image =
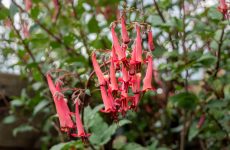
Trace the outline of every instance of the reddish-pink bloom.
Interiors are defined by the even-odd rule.
[[[77,131],[77,135],[75,136],[85,138],[89,136],[90,134],[85,133],[85,132],[81,119],[79,112],[79,102],[77,101],[75,105],[75,115],[76,123]]]
[[[151,29],[148,31],[148,45],[150,50],[153,51],[155,48],[154,44],[153,37]]]
[[[138,73],[133,76],[132,77],[132,89],[133,93],[139,93],[140,92],[141,78],[141,73]]]
[[[143,80],[143,89],[141,90],[145,91],[153,89],[152,84],[153,69],[153,63],[152,56],[148,56],[148,64],[146,74]]]
[[[96,55],[95,52],[93,52],[91,57],[94,69],[95,72],[98,78],[99,82],[99,83],[101,86],[106,85],[106,81],[105,80],[104,75],[101,70],[99,65],[96,59]]]
[[[127,70],[124,66],[123,64],[122,66],[122,78],[118,79],[122,82],[122,86],[121,90],[123,91],[123,89],[126,93],[128,90],[130,78]]]
[[[110,99],[112,98],[108,96],[107,93],[105,86],[101,86],[100,88],[101,90],[101,94],[105,109],[100,111],[107,113],[114,112],[114,108],[112,99]]]
[[[23,22],[22,25],[22,31],[24,38],[28,38],[30,36],[28,24],[25,22]]]
[[[136,25],[136,33],[137,31],[136,38],[136,49],[135,47],[136,51],[136,61],[140,63],[142,62],[142,40],[141,36],[140,27],[137,23]]]
[[[121,20],[121,27],[122,33],[121,31],[122,35],[122,39],[123,43],[128,44],[130,41],[126,27],[124,15],[123,17],[122,15]]]
[[[125,60],[126,57],[125,52],[126,51],[123,51],[119,43],[119,42],[118,38],[116,34],[114,25],[112,25],[111,29],[113,44],[114,48],[118,56],[118,59],[122,61]]]
[[[226,18],[228,12],[228,8],[227,4],[225,0],[219,0],[219,4],[218,9]]]
[[[52,94],[54,101],[57,113],[59,118],[60,126],[62,131],[67,132],[69,131],[69,128],[73,128],[74,126],[73,122],[70,115],[71,114],[68,106],[64,99],[64,95],[61,93],[60,89],[60,85],[59,83],[55,86],[50,75],[51,74],[47,74],[46,76],[49,88]]]
[[[58,15],[59,15],[60,5],[58,0],[53,0],[54,8],[54,13],[52,17],[52,22],[56,22]]]
[[[205,114],[202,114],[197,125],[197,128],[201,128],[203,125],[205,121],[205,117],[206,119]]]
[[[113,60],[111,58],[110,67],[110,85],[109,86],[111,91],[114,92],[112,91],[117,91],[118,90],[118,86],[116,78],[116,70],[115,69]]]
[[[32,0],[24,0],[25,8],[27,12],[32,8]]]

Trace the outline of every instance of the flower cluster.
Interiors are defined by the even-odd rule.
[[[119,114],[125,115],[128,110],[136,110],[141,97],[147,90],[156,90],[152,85],[153,70],[155,70],[153,64],[153,58],[151,54],[143,50],[142,43],[142,33],[146,33],[148,38],[148,48],[150,52],[155,49],[153,41],[153,37],[152,33],[151,28],[148,24],[140,24],[136,22],[130,23],[130,26],[134,28],[136,35],[135,39],[133,40],[130,39],[128,33],[124,16],[122,16],[119,20],[111,24],[112,43],[112,48],[109,59],[110,64],[108,74],[104,74],[97,61],[95,52],[93,52],[91,57],[95,73],[96,73],[100,86],[101,95],[104,105],[104,109],[100,111],[107,113],[111,113],[113,118],[116,120]],[[115,29],[119,23],[121,26],[121,39],[120,41],[115,30]],[[146,63],[147,68],[145,71],[145,75],[142,81],[142,68]],[[153,74],[156,75],[156,73]]]
[[[90,134],[85,133],[83,125],[80,117],[79,110],[79,100],[76,101],[75,106],[75,113],[72,113],[69,108],[66,100],[62,92],[62,87],[61,89],[62,83],[61,81],[57,81],[54,85],[54,83],[50,74],[49,72],[46,76],[48,85],[53,98],[57,113],[58,116],[61,129],[61,131],[68,133],[70,136],[75,137],[80,137],[84,140],[86,140],[89,135]],[[75,122],[74,124],[73,118],[75,118]],[[76,131],[77,129],[77,133],[76,135]]]
[[[229,17],[229,12],[230,14],[229,10],[226,0],[219,0],[219,4],[218,9],[223,15],[225,19],[228,19]]]

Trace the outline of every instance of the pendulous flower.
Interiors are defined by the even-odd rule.
[[[95,72],[98,78],[100,86],[106,85],[106,81],[104,77],[104,75],[101,70],[99,65],[96,59],[96,55],[95,52],[93,52],[91,57],[94,69]]]
[[[121,19],[121,27],[122,33],[121,31],[122,35],[122,40],[124,44],[128,44],[130,41],[126,27],[125,20],[124,16],[122,14]]]
[[[60,87],[60,83],[57,83],[56,86],[54,84],[50,75],[51,74],[47,74],[46,76],[48,85],[51,93],[52,93],[53,98],[55,105],[59,120],[60,124],[61,130],[68,133],[70,128],[74,128],[74,125],[70,115],[71,114],[68,106],[65,100],[64,101],[64,96],[61,92]]]
[[[152,87],[152,83],[153,69],[153,63],[152,56],[148,56],[147,61],[148,59],[148,64],[146,74],[143,80],[143,87],[142,91],[144,91],[144,92],[148,90],[153,90],[154,88]]]
[[[153,38],[152,32],[151,28],[148,32],[148,45],[150,50],[153,51],[155,48]]]

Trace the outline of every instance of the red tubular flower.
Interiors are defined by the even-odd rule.
[[[58,15],[59,15],[60,5],[58,0],[53,0],[54,8],[54,10],[55,8],[54,13],[52,17],[52,22],[56,22]]]
[[[203,125],[205,121],[205,117],[206,119],[205,114],[202,114],[197,125],[197,128],[201,128]]]
[[[123,17],[122,15],[121,20],[121,25],[122,35],[122,39],[123,43],[128,44],[130,41],[126,27],[124,15]]]
[[[132,90],[134,94],[139,93],[140,92],[141,78],[141,73],[137,73],[136,75],[132,76]]]
[[[136,25],[136,33],[137,31],[136,38],[136,49],[135,47],[136,51],[136,61],[140,63],[142,62],[142,40],[141,36],[140,27],[137,23]]]
[[[143,80],[143,87],[142,91],[144,91],[145,93],[145,91],[153,89],[152,85],[152,81],[153,69],[153,63],[152,56],[148,56],[148,64],[146,74]]]
[[[115,28],[113,24],[111,28],[111,29],[113,44],[114,44],[114,48],[118,56],[118,59],[122,61],[124,61],[126,57],[125,52],[126,51],[123,51],[119,43],[118,37],[117,36],[115,32]]]
[[[22,31],[24,38],[28,38],[30,36],[28,24],[25,22],[23,22],[22,25]]]
[[[103,86],[100,87],[101,91],[101,94],[102,98],[105,108],[106,109],[100,111],[107,113],[114,112],[114,108],[112,98],[107,95],[106,88]]]
[[[76,121],[77,133],[79,133],[75,136],[79,137],[83,138],[83,139],[88,137],[90,134],[85,133],[85,132],[81,119],[79,112],[79,105],[78,100],[75,105],[75,117]]]
[[[118,86],[116,78],[116,70],[115,69],[113,60],[111,58],[110,69],[110,84],[111,82],[110,86],[109,86],[111,91],[114,92],[112,91],[117,91],[118,90]]]
[[[227,4],[225,0],[219,0],[219,4],[218,9],[226,18],[228,12],[228,8]]]
[[[55,86],[50,75],[51,74],[47,74],[46,76],[49,88],[52,94],[54,101],[56,109],[59,119],[61,130],[65,132],[68,132],[70,128],[73,128],[74,126],[73,122],[70,115],[71,114],[68,106],[64,99],[64,95],[61,93],[60,92],[60,84],[57,84],[55,88]]]
[[[122,82],[122,86],[121,90],[123,91],[123,89],[126,93],[128,90],[130,78],[128,72],[124,66],[123,64],[122,66],[122,79],[119,80]]]
[[[155,48],[153,38],[152,32],[151,28],[148,32],[148,45],[150,50],[153,51]]]
[[[32,8],[32,0],[24,0],[25,8],[27,12]]]
[[[94,69],[95,72],[98,78],[100,86],[101,85],[102,86],[106,85],[106,81],[105,80],[104,75],[101,70],[99,65],[96,59],[96,54],[93,52],[91,57]]]

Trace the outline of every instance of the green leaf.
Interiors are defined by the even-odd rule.
[[[147,149],[136,143],[129,143],[125,145],[121,150],[147,150]]]
[[[199,131],[199,129],[197,127],[197,122],[195,122],[197,121],[193,122],[189,129],[188,138],[189,141],[192,141],[193,139],[194,138],[198,135]]]
[[[98,25],[98,23],[94,16],[93,16],[88,23],[88,26],[89,32],[94,33],[98,33],[100,29]]]
[[[33,7],[31,11],[31,16],[33,19],[37,19],[37,18],[39,14],[39,10],[40,12],[39,7]]]
[[[10,115],[8,116],[3,119],[3,123],[6,124],[10,124],[16,121],[16,117],[12,115]]]
[[[50,148],[50,150],[67,150],[72,149],[83,150],[84,148],[84,146],[81,140],[77,140],[79,141],[72,141],[64,143],[60,143],[55,145]]]
[[[2,6],[1,5],[0,3],[0,13],[1,11],[0,16],[0,20],[2,20],[7,19],[7,18],[9,14],[9,10],[6,8]]]
[[[174,104],[174,106],[179,107],[186,109],[194,109],[196,107],[198,100],[197,96],[195,94],[188,92],[182,92],[184,93],[180,93],[171,97],[169,98],[171,99],[169,99],[172,104]]]
[[[203,55],[199,60],[198,58],[198,63],[202,64],[204,67],[209,67],[215,64],[217,59],[215,59],[217,58],[209,54],[205,54],[207,55]]]
[[[42,101],[35,106],[33,113],[33,115],[35,115],[39,112],[49,104],[49,101],[45,100]]]
[[[18,11],[18,7],[13,3],[11,3],[10,8],[10,17],[13,18],[14,16]]]
[[[209,17],[214,20],[221,20],[223,16],[217,9],[216,7],[213,7],[209,9],[208,13],[208,17]]]
[[[34,129],[32,126],[24,124],[23,124],[18,127],[14,128],[13,133],[13,134],[15,137],[18,133],[25,132],[33,131]]]

